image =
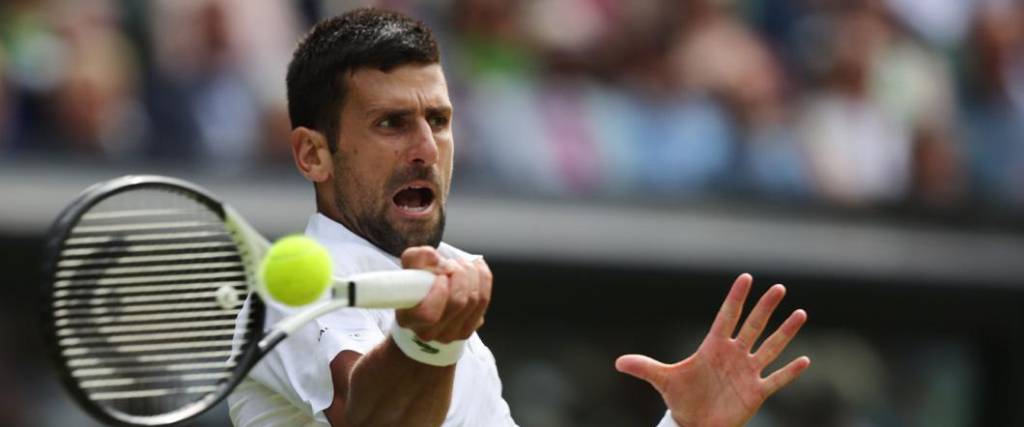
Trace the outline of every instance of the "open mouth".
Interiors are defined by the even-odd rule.
[[[399,190],[393,197],[394,204],[401,210],[412,213],[421,213],[427,211],[431,206],[435,198],[433,190],[427,187],[418,185],[410,185]]]

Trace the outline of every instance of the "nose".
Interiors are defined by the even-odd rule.
[[[415,131],[412,133],[408,155],[410,163],[431,166],[438,162],[439,155],[437,142],[433,130],[425,118],[420,118],[417,122]]]

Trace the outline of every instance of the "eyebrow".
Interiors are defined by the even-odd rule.
[[[428,114],[438,114],[448,116],[452,114],[452,106],[442,106],[440,107],[428,107],[426,110]]]
[[[407,116],[415,114],[416,109],[408,108],[397,108],[382,107],[367,109],[366,116],[371,118],[385,115],[392,116]],[[428,115],[437,114],[448,116],[452,114],[452,106],[439,106],[437,107],[430,107],[426,108],[426,112]]]

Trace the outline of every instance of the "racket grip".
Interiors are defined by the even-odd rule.
[[[367,308],[392,308],[401,309],[415,306],[424,298],[429,291],[436,277],[433,273],[424,270],[406,269],[407,270],[371,272],[359,274],[346,278],[349,305]]]

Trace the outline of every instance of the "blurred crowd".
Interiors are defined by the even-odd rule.
[[[112,161],[150,161],[210,166],[222,173],[243,173],[261,165],[288,165],[284,72],[294,44],[313,21],[353,7],[372,4],[404,11],[427,21],[439,36],[457,114],[456,129],[459,185],[482,191],[505,191],[531,196],[687,198],[705,196],[747,197],[833,203],[846,206],[905,205],[938,209],[983,206],[1017,209],[1024,206],[1024,2],[1016,0],[437,0],[247,2],[243,0],[132,1],[128,0],[6,0],[0,7],[0,158],[52,155]]]

